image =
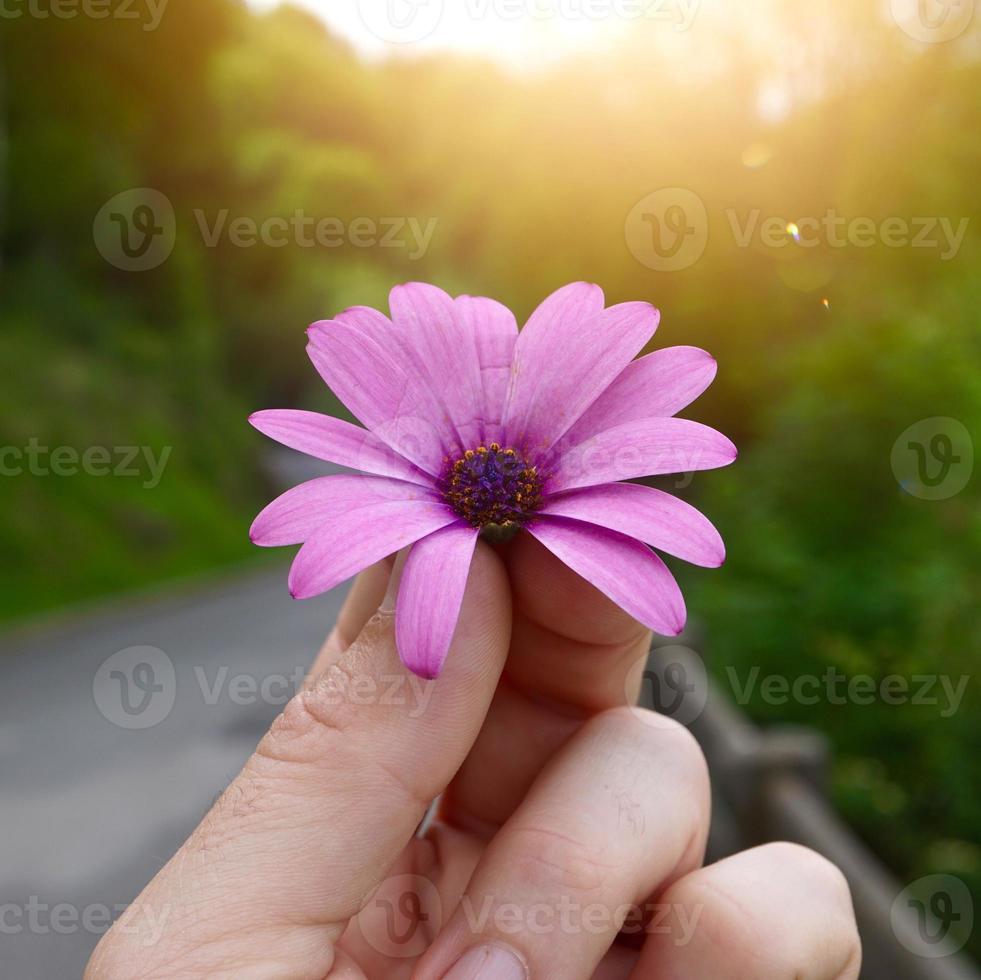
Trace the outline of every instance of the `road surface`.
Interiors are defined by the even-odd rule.
[[[278,562],[150,599],[132,600],[63,622],[0,637],[0,977],[4,980],[72,980],[81,976],[86,960],[108,924],[178,847],[243,763],[308,666],[337,613],[345,588],[305,602],[291,601],[286,590],[286,565]]]

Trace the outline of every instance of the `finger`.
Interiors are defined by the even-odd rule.
[[[548,759],[593,713],[634,702],[640,682],[640,669],[649,649],[651,633],[529,535],[515,537],[505,554],[513,596],[512,642],[505,673],[477,743],[448,792],[443,807],[443,818],[472,830],[491,832],[508,818]],[[492,782],[485,777],[490,770],[496,774]]]
[[[648,925],[648,938],[630,978],[634,980],[756,980],[761,977],[777,980],[854,980],[860,975],[861,949],[848,887],[840,870],[818,854],[795,844],[774,843],[746,851],[680,878],[658,900],[658,913]]]
[[[507,823],[491,841],[455,913],[416,972],[416,980],[480,976],[466,972],[472,962],[496,956],[504,963],[522,963],[531,977],[589,978],[618,934],[624,918],[657,889],[700,866],[707,834],[709,807],[707,770],[700,749],[682,725],[651,712],[643,712],[643,724],[633,710],[622,708],[601,714],[585,724],[553,760]]]
[[[394,556],[390,556],[359,573],[346,597],[336,622],[308,673],[308,680],[316,678],[348,648],[377,610],[386,592],[394,561]]]
[[[348,649],[286,707],[243,770],[181,850],[148,887],[137,905],[170,909],[162,937],[145,951],[138,932],[122,939],[124,948],[142,955],[140,974],[195,976],[246,975],[259,961],[268,975],[323,976],[332,968],[334,944],[347,921],[381,880],[415,830],[433,797],[444,788],[472,745],[484,717],[505,658],[509,639],[509,596],[504,568],[489,547],[477,550],[446,670],[437,682],[424,682],[407,673],[396,653],[390,595]]]
[[[515,539],[506,559],[514,597],[515,621],[511,652],[507,666],[507,681],[525,695],[589,714],[624,704],[624,683],[628,665],[647,652],[651,632],[528,534]]]

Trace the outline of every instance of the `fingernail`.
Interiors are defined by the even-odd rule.
[[[511,948],[494,943],[470,948],[444,976],[443,980],[527,980],[528,975],[524,963]]]
[[[404,566],[408,553],[407,548],[397,554],[391,570],[387,589],[378,611],[382,613],[390,613],[395,610],[396,600]]]

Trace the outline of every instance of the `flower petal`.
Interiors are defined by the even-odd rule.
[[[453,299],[441,289],[424,283],[413,282],[393,287],[389,299],[394,327],[394,341],[399,344],[409,372],[423,379],[440,406],[440,426],[456,433],[458,454],[480,443],[483,411],[481,378],[475,336],[459,323]]]
[[[369,319],[363,310],[347,311],[344,319],[318,321],[309,328],[308,354],[324,381],[353,414],[372,432],[403,456],[431,475],[438,474],[444,456],[455,439],[452,432],[443,432],[424,386],[408,375],[403,363],[374,336],[381,313]]]
[[[579,444],[554,453],[547,480],[547,493],[654,475],[688,472],[716,468],[730,464],[737,457],[737,450],[728,438],[707,426],[690,420],[675,418],[648,418],[634,421],[605,430]]]
[[[390,343],[394,328],[391,320],[384,314],[373,308],[365,306],[348,307],[332,319],[351,326],[372,338],[380,347],[387,348]]]
[[[446,658],[458,618],[479,530],[461,522],[443,528],[416,542],[410,550],[403,570],[395,611],[397,649],[404,664],[417,675],[427,678],[437,677]]]
[[[674,415],[695,400],[713,382],[718,366],[710,354],[696,347],[678,346],[659,350],[631,362],[588,409],[569,431],[566,439],[572,443],[579,442],[612,426],[643,418]]]
[[[329,590],[370,565],[429,534],[460,519],[444,503],[432,501],[385,500],[332,517],[318,528],[298,552],[289,573],[289,589],[294,598],[308,598]]]
[[[659,313],[647,303],[624,303],[584,318],[577,314],[539,319],[540,326],[530,323],[520,335],[516,344],[505,426],[509,442],[534,454],[548,449],[573,425],[641,350],[656,329]]]
[[[479,443],[479,415],[482,409],[479,367],[474,336],[459,323],[454,300],[440,288],[422,283],[409,283],[394,288],[390,294],[392,321],[376,310],[366,307],[353,307],[338,315],[335,319],[353,325],[383,349],[394,353],[404,372],[407,388],[406,400],[416,406],[414,412],[441,433],[441,460],[447,455],[456,456]],[[448,379],[453,379],[458,387],[448,390]]]
[[[518,335],[517,324],[513,313],[506,307],[494,300],[482,297],[460,296],[454,301],[461,326],[474,336],[483,392],[483,443],[498,442],[503,438],[501,425],[510,377],[514,348]]]
[[[669,493],[639,484],[612,483],[572,491],[547,499],[540,513],[576,519],[625,534],[691,563],[706,567],[717,567],[724,562],[725,548],[721,536],[708,519],[692,506]]]
[[[582,322],[604,310],[604,293],[598,285],[584,282],[574,282],[563,287],[548,296],[534,311],[521,331],[515,344],[503,417],[509,442],[521,438],[536,395],[534,372],[534,363],[545,363],[552,353],[558,337],[562,332],[577,328]]]
[[[405,459],[371,432],[337,418],[313,412],[298,410],[263,410],[250,415],[249,421],[258,430],[281,444],[316,458],[369,473],[406,480],[423,485],[431,485],[431,478]]]
[[[275,499],[261,511],[252,524],[250,531],[250,539],[259,546],[270,547],[298,544],[308,539],[324,524],[359,508],[382,503],[404,501],[420,501],[435,502],[438,498],[431,490],[413,483],[359,474],[340,474],[315,478],[292,488]]]
[[[527,530],[563,562],[593,585],[645,626],[663,635],[678,635],[685,626],[686,610],[682,594],[673,576],[661,559],[642,543],[619,533],[576,521],[555,517],[543,517],[527,525]]]

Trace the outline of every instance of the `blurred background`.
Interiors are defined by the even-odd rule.
[[[689,344],[709,349],[721,365],[714,387],[686,414],[722,429],[741,447],[737,466],[673,482],[723,531],[730,559],[715,573],[676,564],[715,682],[757,724],[803,723],[828,735],[834,751],[827,792],[837,813],[903,885],[938,874],[981,888],[981,723],[975,674],[981,652],[981,495],[972,455],[981,427],[981,180],[981,31],[970,0],[756,0],[750,5],[708,0],[312,0],[300,6],[209,0],[6,0],[0,24],[0,407],[0,611],[7,629],[1,663],[0,767],[11,857],[0,902],[58,901],[59,877],[110,819],[159,820],[125,781],[99,783],[109,757],[141,767],[179,715],[140,733],[114,727],[92,707],[93,672],[114,651],[147,643],[200,665],[217,648],[234,671],[258,628],[280,659],[305,662],[337,599],[302,606],[285,599],[284,554],[256,553],[246,538],[250,519],[287,478],[246,415],[265,406],[338,410],[304,356],[305,325],[355,303],[385,307],[390,285],[415,278],[504,301],[523,320],[545,294],[574,278],[600,282],[610,302],[649,299],[663,312],[655,346]],[[90,901],[129,902],[236,768],[238,742],[194,782],[192,813],[174,813],[140,858],[87,892]],[[74,975],[96,937],[4,932],[0,941],[13,977]],[[277,708],[267,699],[247,718],[227,704],[228,729],[252,740]],[[763,682],[817,677],[806,697]],[[58,970],[31,972],[37,956],[59,944]],[[75,712],[92,739],[66,722],[56,738],[43,726]],[[64,828],[79,819],[89,828],[70,849]],[[270,590],[260,623],[248,598]]]

